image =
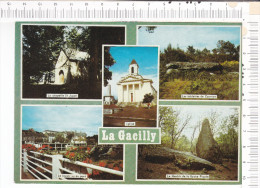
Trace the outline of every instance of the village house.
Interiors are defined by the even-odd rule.
[[[122,77],[120,81],[117,83],[118,89],[118,104],[122,103],[126,104],[131,103],[142,103],[144,98],[145,93],[146,94],[151,94],[155,97],[151,105],[155,105],[156,103],[157,96],[157,92],[153,86],[153,81],[150,79],[146,79],[139,75],[139,66],[135,60],[133,59],[131,63],[129,65],[128,75],[124,77]]]
[[[55,138],[55,137],[58,132],[56,131],[49,130],[45,130],[44,132],[43,130],[43,134],[47,137],[48,141],[46,142],[52,143]]]
[[[87,142],[86,138],[87,134],[86,133],[78,132],[80,133],[75,132],[74,135],[71,140],[71,143],[76,144],[86,144]]]
[[[47,136],[40,132],[38,132],[32,129],[28,129],[30,130],[22,130],[22,143],[25,144],[35,144],[45,142],[48,140]]]

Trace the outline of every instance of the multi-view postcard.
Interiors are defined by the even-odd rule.
[[[199,23],[149,23],[136,22],[86,23],[38,23],[20,22],[16,24],[15,107],[15,144],[14,175],[16,183],[68,183],[141,184],[241,184],[241,112],[242,108],[241,97],[241,23]]]

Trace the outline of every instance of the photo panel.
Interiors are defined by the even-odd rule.
[[[32,106],[26,105],[22,105],[21,109],[22,113],[20,138],[21,142],[21,156],[20,161],[21,169],[20,180],[27,181],[88,181],[124,181],[124,149],[123,145],[98,145],[98,129],[102,124],[102,106],[83,106],[45,105],[36,105]]]
[[[159,57],[159,46],[112,46],[104,45],[103,48],[103,119],[103,127],[157,127],[158,95],[158,88],[159,79],[158,75]]]
[[[102,44],[113,44],[124,45],[126,40],[125,26],[114,26],[110,25],[104,26],[100,25],[96,26],[92,25],[55,25],[29,24],[31,25],[22,24],[20,28],[21,36],[21,67],[22,71],[21,75],[22,95],[22,99],[102,99]]]
[[[164,100],[207,100],[230,101],[239,101],[241,94],[240,84],[241,80],[241,56],[241,25],[236,25],[221,24],[217,25],[159,25],[137,26],[137,45],[160,45],[160,76],[159,99]]]
[[[193,181],[208,182],[238,182],[240,174],[240,160],[241,156],[240,149],[240,107],[236,106],[224,106],[176,105],[166,106],[159,106],[159,126],[161,129],[161,145],[138,145],[137,152],[137,181],[158,181],[162,180],[173,181],[185,181],[189,182]]]

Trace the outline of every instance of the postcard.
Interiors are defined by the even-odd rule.
[[[242,23],[222,23],[124,22],[17,22],[15,26],[16,30],[15,73],[15,139],[14,178],[16,183],[126,184],[222,184],[239,185],[242,181],[242,163],[241,125],[242,119],[242,62],[241,55]]]

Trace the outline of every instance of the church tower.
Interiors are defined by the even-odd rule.
[[[135,60],[133,59],[129,66],[129,75],[138,75],[139,73],[139,66]]]

